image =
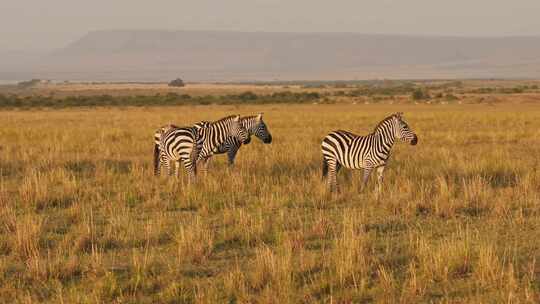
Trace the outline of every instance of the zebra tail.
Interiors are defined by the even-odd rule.
[[[326,161],[323,156],[322,165],[322,177],[323,179],[327,177],[328,171],[328,165]]]
[[[154,175],[158,175],[159,166],[160,158],[160,150],[159,145],[155,143],[154,146],[154,155],[153,159],[154,163]]]

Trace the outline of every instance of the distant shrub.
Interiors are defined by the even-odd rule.
[[[252,92],[250,91],[248,91],[243,93],[239,95],[238,94],[238,98],[243,101],[249,101],[256,100],[258,96]]]
[[[373,96],[371,100],[372,102],[373,103],[380,103],[383,99],[383,98],[376,96],[374,98]]]
[[[316,88],[319,89],[323,89],[327,87],[326,85],[317,83],[311,83],[303,85],[303,88],[310,89]]]
[[[448,101],[455,101],[459,99],[458,97],[452,94],[446,94],[445,99]]]
[[[472,93],[481,94],[490,94],[495,92],[495,90],[494,88],[486,87],[484,88],[479,88],[472,91]]]
[[[418,88],[413,91],[411,96],[413,100],[422,100],[429,99],[430,97],[428,93],[420,88]]]
[[[39,79],[32,79],[28,81],[23,81],[18,83],[17,86],[20,88],[29,88],[34,86],[40,83],[41,80]]]
[[[521,87],[516,87],[512,88],[502,88],[498,91],[503,94],[516,94],[523,93],[525,90]]]
[[[446,87],[459,87],[457,88],[463,87],[463,82],[461,81],[452,81],[445,84]]]
[[[338,88],[342,89],[344,88],[348,88],[348,85],[345,83],[337,82],[339,83],[334,84],[334,88]]]
[[[175,87],[184,87],[185,85],[182,79],[178,78],[176,79],[175,79],[169,82],[168,86]]]
[[[166,94],[165,99],[168,101],[172,101],[178,99],[179,95],[178,94],[173,92],[170,92]]]
[[[236,95],[229,95],[215,96],[211,95],[201,96],[191,96],[187,94],[178,94],[174,92],[170,92],[164,95],[156,95],[116,96],[106,95],[84,96],[70,96],[61,98],[57,98],[53,96],[34,96],[20,97],[16,95],[0,95],[0,108],[39,107],[52,107],[56,108],[63,107],[119,106],[159,106],[192,105],[229,104],[264,104],[311,103],[319,101],[322,97],[318,92],[305,92],[297,93],[288,91],[278,92],[268,95],[258,95],[249,91]]]
[[[476,94],[516,94],[523,93],[528,90],[533,88],[535,86],[528,87],[530,86],[516,86],[518,87],[508,88],[499,88],[485,87],[471,90],[470,92]]]
[[[372,96],[379,95],[390,96],[411,94],[415,90],[413,86],[408,83],[403,83],[403,84],[388,86],[382,86],[372,85],[360,86],[356,89],[348,92],[348,97]]]

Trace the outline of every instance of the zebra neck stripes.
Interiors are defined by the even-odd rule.
[[[240,116],[229,116],[215,122],[211,123],[207,126],[200,129],[200,136],[199,141],[203,143],[197,159],[199,160],[210,157],[226,140],[229,136],[235,138],[241,142],[244,142],[250,137],[245,127],[240,124]]]
[[[332,191],[337,187],[337,182],[336,175],[341,167],[353,169],[364,169],[364,184],[366,183],[371,171],[376,168],[379,175],[379,189],[382,179],[382,173],[390,155],[391,150],[397,138],[407,142],[414,146],[417,142],[417,137],[409,128],[402,118],[401,113],[396,113],[386,118],[379,123],[371,134],[364,136],[359,136],[346,131],[340,130],[329,133],[323,140],[321,146],[323,157],[323,177],[328,177],[328,183]]]
[[[372,156],[376,158],[376,159],[380,161],[388,159],[390,152],[395,141],[395,133],[394,126],[388,123],[384,123],[379,125],[371,135],[374,140],[372,147],[375,150]]]
[[[256,118],[258,117],[254,116],[248,116],[246,117],[242,117],[240,121],[240,122],[246,129],[250,135],[255,135],[255,134],[257,130],[258,122]]]
[[[240,120],[240,124],[247,130],[250,136],[254,135],[266,144],[270,144],[272,141],[272,137],[265,123],[262,119],[262,114],[258,114],[260,115],[243,117]],[[229,162],[229,165],[233,165],[237,152],[241,148],[242,144],[248,144],[252,138],[248,138],[248,140],[243,142],[234,137],[228,137],[223,144],[218,147],[213,153],[218,154],[227,153]]]
[[[251,135],[254,135],[264,142],[262,143],[268,144],[272,142],[272,137],[265,123],[262,119],[262,112],[256,116],[250,116],[242,118],[241,122]]]

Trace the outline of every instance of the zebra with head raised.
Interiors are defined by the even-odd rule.
[[[362,188],[365,186],[372,170],[377,169],[378,179],[377,194],[381,192],[383,172],[386,165],[389,159],[391,149],[396,139],[400,139],[413,145],[416,145],[418,141],[417,135],[412,131],[404,120],[401,113],[396,113],[382,120],[375,128],[371,134],[364,136],[356,135],[347,131],[340,130],[329,133],[322,141],[323,167],[323,178],[326,177],[328,185],[331,191],[337,189],[337,179],[336,174],[342,166],[346,168],[355,169],[363,169],[363,177]]]
[[[177,177],[178,173],[179,162],[182,161],[188,172],[190,180],[195,178],[197,171],[197,162],[202,158],[212,154],[216,147],[222,144],[228,136],[232,136],[237,138],[243,142],[249,138],[248,132],[239,122],[240,117],[237,115],[224,118],[215,122],[201,122],[192,127],[176,128],[171,128],[160,135],[159,150],[160,158],[153,157],[155,162],[163,161],[163,163],[171,173],[171,162],[175,162]]]
[[[247,116],[240,118],[240,122],[244,128],[248,131],[249,135],[254,135],[261,140],[264,144],[270,144],[272,141],[272,136],[269,131],[267,126],[263,120],[262,115],[264,114],[260,113],[255,116]],[[229,165],[231,166],[234,165],[235,156],[243,144],[250,144],[250,138],[245,142],[243,142],[234,137],[228,137],[223,144],[218,147],[214,152],[214,154],[222,154],[227,153]],[[206,171],[210,158],[208,156],[203,162],[202,170]]]

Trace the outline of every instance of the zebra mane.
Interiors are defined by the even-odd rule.
[[[231,120],[239,115],[231,115],[226,117],[225,117],[213,122],[212,123],[212,124],[216,124],[217,123]]]
[[[373,130],[373,134],[374,133],[386,122],[392,119],[398,117],[396,118],[401,119],[400,113],[395,113],[385,118],[378,123]]]
[[[198,129],[207,127],[213,122],[207,121],[202,121],[195,123],[193,126]]]
[[[254,115],[250,116],[244,116],[239,119],[242,121],[246,121],[253,120],[257,118],[257,115]]]

